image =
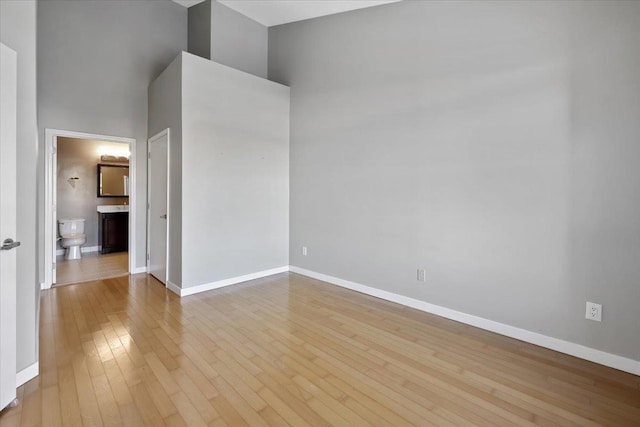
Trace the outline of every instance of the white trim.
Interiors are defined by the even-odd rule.
[[[637,375],[640,375],[640,361],[635,360],[624,357],[563,340],[547,336],[516,327],[504,324],[408,297],[320,273],[289,265],[289,271],[349,289],[416,309],[513,338],[580,358]]]
[[[169,280],[167,280],[167,282],[166,287],[173,292],[178,295],[181,296],[181,287],[175,284]]]
[[[130,274],[137,274],[146,273],[147,271],[147,267],[145,266],[143,267],[138,267]]]
[[[53,160],[52,158],[56,141],[56,136],[53,131],[49,129],[45,129],[45,172],[44,177],[45,179],[44,222],[44,282],[41,289],[48,289],[52,286],[53,278],[53,254],[52,249],[54,246],[55,237],[52,233],[54,229],[53,220],[53,198],[55,194],[53,180],[55,176],[53,169]]]
[[[39,362],[36,362],[31,365],[16,373],[16,388],[21,386],[32,379],[39,375]]]
[[[147,236],[147,249],[145,254],[146,264],[146,271],[149,272],[150,248],[150,213],[151,193],[149,189],[151,182],[149,179],[149,164],[151,149],[151,143],[160,138],[166,135],[167,139],[167,186],[166,190],[167,194],[166,201],[167,216],[166,223],[166,243],[165,266],[165,286],[168,286],[169,280],[169,242],[170,238],[169,231],[169,222],[171,218],[169,214],[170,208],[170,184],[171,172],[170,149],[171,143],[170,128],[166,128],[148,139],[147,148],[147,204],[146,208]]]
[[[130,173],[129,184],[129,271],[132,275],[136,269],[135,264],[137,248],[135,239],[136,233],[136,207],[137,203],[136,180],[137,171],[136,150],[136,140],[131,138],[111,136],[55,129],[45,128],[45,195],[44,208],[45,212],[44,225],[44,271],[45,275],[42,289],[50,289],[53,283],[53,266],[55,259],[53,255],[57,253],[56,240],[57,226],[54,220],[56,216],[54,209],[55,199],[55,174],[53,158],[58,137],[66,137],[124,143],[129,144],[130,157],[129,162]]]
[[[87,253],[96,252],[101,250],[101,246],[93,246],[91,247],[81,247],[81,253]],[[65,254],[65,249],[57,249],[56,252],[56,256],[60,256]]]
[[[181,296],[186,296],[207,291],[240,283],[265,277],[290,271],[288,266],[281,267],[270,269],[248,274],[231,278],[205,284],[183,288],[169,281],[167,283],[168,288],[175,293]]]
[[[128,200],[129,208],[129,240],[128,244],[129,266],[129,273],[132,274],[136,269],[136,257],[137,253],[136,240],[136,231],[137,205],[138,199],[136,186],[137,184],[137,174],[138,170],[137,166],[136,143],[136,139],[130,139],[129,146],[130,155],[129,160],[129,196]]]

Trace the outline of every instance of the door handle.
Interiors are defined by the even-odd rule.
[[[165,215],[161,215],[160,218],[165,219],[167,219],[167,214],[163,214]]]
[[[4,240],[2,245],[0,248],[0,250],[10,250],[17,247],[21,245],[21,243],[19,242],[14,242],[13,239],[9,239],[11,238]]]

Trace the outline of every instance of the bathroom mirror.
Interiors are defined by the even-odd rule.
[[[129,197],[129,165],[116,165],[98,164],[98,197]]]

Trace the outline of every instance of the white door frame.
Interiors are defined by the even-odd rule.
[[[166,128],[148,139],[147,148],[147,162],[150,161],[151,143],[156,140],[166,135],[167,137],[167,210],[166,233],[166,251],[165,270],[166,274],[165,281],[165,286],[168,286],[169,280],[169,250],[170,246],[169,223],[170,217],[169,213],[170,207],[170,173],[171,169],[170,154],[170,146],[171,142],[170,133],[170,128]],[[149,268],[150,248],[150,239],[151,235],[150,230],[150,204],[151,194],[149,190],[150,180],[148,175],[147,176],[147,208],[146,212],[147,226],[147,251],[146,256],[147,264],[147,268]],[[147,163],[147,174],[149,173],[149,168]]]
[[[129,240],[128,244],[129,260],[129,274],[137,273],[135,264],[137,247],[135,243],[136,229],[136,208],[137,204],[136,185],[136,140],[131,138],[111,136],[63,130],[45,128],[45,168],[44,235],[44,281],[41,289],[48,289],[52,287],[53,272],[55,261],[57,226],[57,222],[55,205],[56,199],[55,193],[56,171],[55,157],[58,137],[65,137],[112,142],[127,143],[130,151],[129,168],[130,172],[129,185]]]

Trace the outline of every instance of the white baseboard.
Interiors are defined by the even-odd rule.
[[[93,246],[89,247],[81,247],[81,253],[85,253],[96,252],[100,250],[101,250],[101,246]],[[56,256],[60,256],[65,254],[65,249],[57,249],[56,252]]]
[[[603,365],[634,374],[640,376],[640,361],[635,360],[624,357],[563,340],[547,336],[516,327],[504,324],[422,301],[335,277],[293,266],[289,266],[289,271],[339,286],[379,298],[443,317],[486,330],[550,349]]]
[[[173,292],[181,296],[186,296],[219,288],[264,277],[289,271],[289,266],[280,267],[261,271],[218,281],[195,286],[184,288],[182,288],[168,280],[167,287]]]
[[[39,362],[36,362],[31,365],[16,373],[16,387],[19,387],[35,377],[39,375]]]
[[[181,287],[168,280],[167,283],[167,288],[176,294],[180,296],[181,296]]]
[[[146,273],[147,271],[147,267],[145,266],[141,267],[135,267],[131,273],[132,274],[137,274]]]

